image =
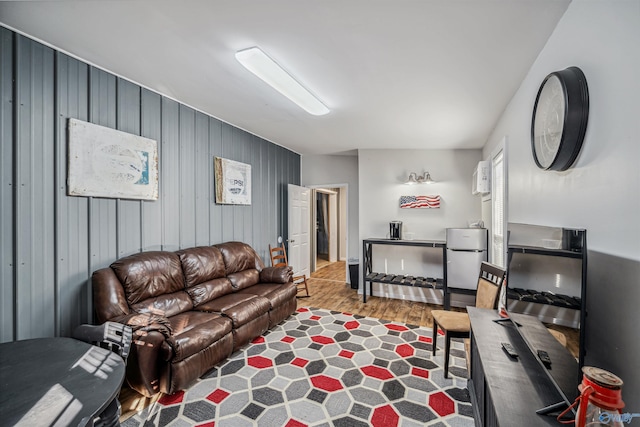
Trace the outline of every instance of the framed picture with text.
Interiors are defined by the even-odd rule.
[[[251,205],[251,165],[218,157],[214,157],[215,181],[215,203],[220,204],[247,205]]]

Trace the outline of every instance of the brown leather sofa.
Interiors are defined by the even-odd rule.
[[[94,272],[92,278],[94,305],[99,323],[113,321],[130,325],[134,331],[132,350],[127,363],[127,381],[133,389],[146,396],[161,392],[169,394],[187,388],[201,376],[242,346],[288,317],[296,308],[296,287],[291,280],[293,271],[288,267],[265,267],[259,256],[249,245],[239,242],[230,242],[212,246],[184,249],[176,252],[160,251],[138,253],[118,260],[109,267]]]

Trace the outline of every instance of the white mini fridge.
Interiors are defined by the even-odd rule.
[[[446,233],[447,271],[447,288],[454,292],[451,296],[451,305],[461,307],[475,304],[474,292],[477,287],[477,282],[482,261],[487,261],[487,253],[488,231],[484,228],[447,228]],[[456,294],[454,290],[461,290],[462,292]]]

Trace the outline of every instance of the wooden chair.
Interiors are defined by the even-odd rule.
[[[269,249],[271,260],[272,266],[275,267],[288,266],[288,262],[285,247],[283,242],[280,246],[272,247],[269,244]],[[296,285],[298,294],[301,291],[305,291],[307,295],[303,295],[299,297],[310,297],[309,293],[307,281],[305,275],[293,276],[293,281]]]
[[[449,359],[450,351],[450,342],[452,338],[468,338],[470,335],[470,321],[467,312],[457,312],[445,310],[433,310],[431,313],[433,317],[433,329],[432,352],[435,357],[436,351],[436,342],[438,327],[444,332],[445,348],[444,377],[448,378]],[[494,309],[496,304],[499,287],[505,279],[506,273],[504,269],[484,261],[481,266],[477,285],[476,300],[475,307]]]

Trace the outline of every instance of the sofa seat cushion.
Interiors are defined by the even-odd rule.
[[[237,328],[266,313],[270,310],[270,305],[269,300],[260,296],[249,294],[241,294],[236,293],[229,294],[208,302],[197,307],[198,310],[210,312],[219,313],[231,319],[233,323],[233,328]]]
[[[179,291],[173,293],[156,296],[146,299],[131,306],[131,310],[134,312],[144,314],[150,314],[158,316],[169,317],[191,310],[194,307],[192,301],[188,293],[184,291]]]
[[[291,282],[285,284],[269,283],[261,283],[242,290],[237,293],[242,294],[249,294],[261,296],[267,299],[270,304],[270,309],[278,307],[284,304],[288,301],[295,298],[297,291],[296,285]]]
[[[227,318],[215,313],[210,313],[198,311],[188,311],[169,318],[173,332],[171,337],[167,339],[167,343],[172,347],[174,354],[173,362],[182,360],[208,347],[230,332],[232,327],[231,321]]]
[[[186,291],[190,296],[194,306],[196,307],[202,304],[222,296],[233,292],[233,288],[230,280],[226,278],[219,278],[200,283],[196,285],[186,288]]]

